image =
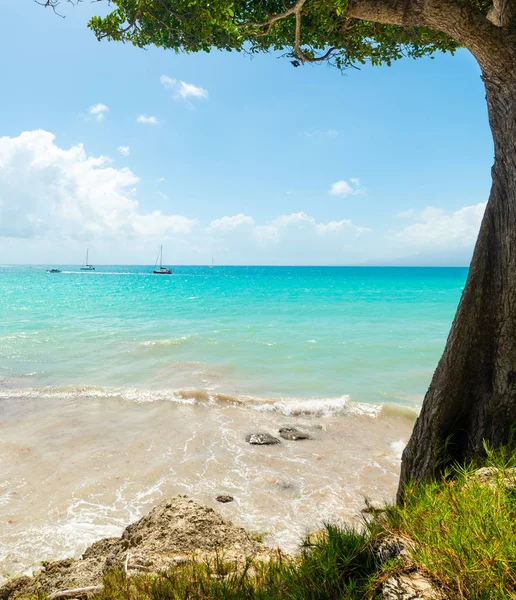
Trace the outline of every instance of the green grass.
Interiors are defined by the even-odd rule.
[[[234,565],[221,559],[212,563],[192,563],[155,576],[144,575],[127,578],[123,572],[117,571],[111,572],[105,579],[103,592],[95,596],[95,600],[168,600],[209,599],[232,600],[236,599],[259,600],[328,600],[363,598],[370,586],[376,572],[376,567],[369,548],[369,534],[327,525],[325,534],[314,541],[305,541],[300,558],[294,561],[279,554],[269,562],[248,562],[244,568],[236,569]]]
[[[495,454],[488,451],[488,457],[484,465],[498,468],[499,472],[492,486],[481,483],[472,475],[475,469],[474,465],[450,470],[441,481],[428,483],[419,490],[407,487],[404,508],[388,507],[381,520],[387,530],[401,532],[415,542],[414,561],[443,585],[452,598],[464,598],[472,600],[503,600],[516,598],[516,487],[511,489],[506,486],[504,478],[511,475],[507,469],[516,468],[516,453],[509,453],[502,450]]]
[[[291,559],[279,553],[269,562],[248,562],[245,567],[238,568],[220,558],[212,563],[190,563],[159,574],[126,577],[123,572],[113,571],[105,577],[103,592],[94,596],[95,600],[360,600],[379,597],[381,584],[386,577],[403,569],[399,559],[379,566],[372,550],[383,537],[393,534],[400,535],[412,541],[411,560],[452,600],[516,600],[516,490],[506,486],[503,477],[509,474],[507,470],[516,467],[516,453],[500,451],[496,455],[489,452],[485,465],[500,468],[500,475],[492,485],[481,484],[473,475],[475,466],[450,469],[440,481],[430,482],[419,489],[407,487],[405,507],[388,506],[368,517],[361,531],[328,525],[322,534],[311,536],[303,543],[299,557]]]

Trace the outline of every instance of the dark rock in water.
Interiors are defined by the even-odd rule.
[[[297,440],[310,439],[310,435],[304,432],[302,432],[295,428],[290,427],[280,428],[279,433],[280,437],[287,440],[292,440],[296,441]]]
[[[267,433],[254,433],[246,436],[246,440],[249,444],[256,445],[273,445],[281,443],[279,439]]]
[[[228,503],[233,501],[234,499],[232,496],[228,495],[220,495],[216,497],[216,499],[217,501],[223,503]]]

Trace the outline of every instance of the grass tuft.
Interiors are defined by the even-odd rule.
[[[512,487],[510,482],[514,475],[510,470],[516,468],[516,454],[503,449],[495,453],[487,449],[487,459],[483,465],[495,469],[495,476],[489,483],[481,482],[474,474],[478,465],[450,468],[441,481],[431,481],[417,490],[409,485],[406,489],[404,507],[388,507],[382,518],[384,528],[388,531],[399,532],[413,540],[416,544],[412,556],[416,565],[425,570],[447,590],[451,597],[475,600],[503,600],[516,598],[516,486]]]
[[[368,549],[369,534],[328,525],[323,536],[319,535],[316,540],[307,539],[303,545],[300,558],[295,560],[287,558],[280,553],[269,562],[254,562],[249,560],[243,568],[235,568],[235,564],[218,562],[194,562],[157,575],[134,576],[129,578],[122,571],[113,571],[107,575],[104,582],[105,588],[103,592],[95,596],[95,600],[173,600],[200,599],[234,600],[238,599],[255,600],[322,600],[333,599],[352,600],[365,597],[375,571],[374,562]]]

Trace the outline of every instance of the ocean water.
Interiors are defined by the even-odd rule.
[[[218,509],[234,521],[267,534],[267,541],[293,551],[303,533],[329,519],[355,519],[365,497],[389,500],[395,492],[399,458],[443,347],[467,274],[467,268],[176,267],[172,276],[153,276],[151,267],[101,266],[91,273],[63,264],[61,273],[49,274],[41,266],[0,266],[0,575],[29,571],[41,560],[79,554],[89,542],[114,534],[169,494],[185,493]],[[258,430],[274,433],[284,424],[309,431],[312,440],[255,448],[245,442],[245,434]],[[220,506],[214,499],[218,493],[231,493],[236,502]]]

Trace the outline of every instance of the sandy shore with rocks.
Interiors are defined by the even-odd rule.
[[[293,553],[306,533],[321,527],[324,522],[351,522],[359,517],[365,496],[376,502],[393,500],[397,486],[400,454],[412,427],[414,414],[389,413],[388,408],[363,413],[345,399],[325,403],[321,414],[321,404],[308,401],[290,415],[278,410],[278,405],[260,405],[258,411],[246,405],[197,402],[181,404],[164,401],[136,403],[119,398],[95,397],[87,390],[83,396],[67,398],[43,397],[3,398],[0,413],[0,469],[3,481],[0,485],[0,578],[31,573],[44,560],[54,560],[80,556],[96,539],[116,537],[164,499],[186,494],[201,504],[220,511],[223,517],[246,529],[264,534],[266,544]],[[235,501],[222,504],[215,499],[219,496],[232,496]]]
[[[158,572],[193,559],[202,560],[214,560],[222,556],[226,562],[234,562],[236,566],[245,562],[246,558],[268,559],[274,552],[246,530],[223,519],[219,513],[208,507],[203,506],[183,495],[162,502],[143,518],[127,527],[120,537],[103,539],[90,545],[79,559],[67,559],[43,563],[42,568],[31,577],[24,576],[10,580],[0,590],[0,600],[13,600],[29,595],[51,595],[63,590],[81,588],[93,588],[101,584],[104,573],[113,568],[125,569],[127,573]]]

